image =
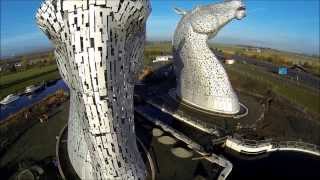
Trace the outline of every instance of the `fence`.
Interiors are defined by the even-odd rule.
[[[273,146],[273,149],[280,150],[293,150],[307,152],[314,152],[311,154],[314,154],[320,156],[320,146],[317,145],[304,142],[296,141],[274,141],[272,142]]]
[[[159,109],[165,113],[167,113],[171,115],[176,118],[176,119],[188,124],[200,130],[210,134],[213,135],[219,135],[219,132],[223,130],[225,130],[224,129],[212,124],[209,124],[203,121],[192,117],[193,116],[188,115],[182,111],[181,110],[177,110],[174,112],[172,111],[168,108],[162,105],[163,106],[160,106],[157,104],[151,101],[148,101],[149,104]]]

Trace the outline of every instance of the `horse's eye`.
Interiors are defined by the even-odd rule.
[[[236,10],[239,10],[237,11],[246,10],[246,8],[247,7],[244,6],[240,7]]]

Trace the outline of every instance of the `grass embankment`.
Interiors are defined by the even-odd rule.
[[[300,106],[304,107],[304,111],[315,113],[319,115],[320,113],[320,97],[319,92],[293,83],[288,80],[280,78],[275,75],[260,70],[255,66],[247,64],[238,64],[240,63],[230,66],[226,66],[226,69],[234,86],[238,87],[240,86],[246,90],[251,91],[257,93],[267,93],[268,89],[280,96],[285,98],[291,102]]]
[[[14,73],[13,73],[6,75],[2,75],[0,78],[0,98],[2,98],[7,95],[12,93],[16,93],[23,90],[25,87],[30,85],[39,83],[41,82],[59,78],[60,76],[56,65],[49,65],[51,66],[41,67],[36,67],[25,71]]]
[[[68,99],[68,95],[62,90],[58,90],[58,91],[30,107],[22,109],[22,110],[15,114],[10,116],[5,120],[0,121],[0,169],[4,167],[9,168],[13,168],[22,160],[33,160],[37,161],[50,156],[54,156],[55,152],[55,137],[66,122],[67,112],[68,108],[66,102]],[[44,123],[39,123],[41,118]],[[59,115],[61,111],[63,114]]]

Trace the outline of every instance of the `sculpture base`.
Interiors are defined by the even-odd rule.
[[[233,115],[223,114],[215,112],[204,110],[187,103],[178,99],[175,94],[175,90],[171,88],[171,90],[157,96],[152,97],[145,101],[150,105],[165,113],[170,115],[177,120],[185,124],[196,128],[204,132],[221,137],[228,134],[232,132],[236,129],[238,124],[241,120],[237,120],[244,117],[248,115],[248,109],[243,105],[241,105],[241,110],[239,114]]]
[[[58,165],[59,172],[63,180],[64,179],[80,180],[80,179],[73,167],[70,161],[67,148],[67,143],[68,131],[67,124],[60,132],[59,136],[57,137],[56,150],[56,154]],[[137,142],[138,148],[145,163],[148,171],[146,179],[155,180],[155,164],[153,161],[152,157],[147,150],[142,142],[142,140],[141,142],[137,136]]]
[[[238,113],[232,114],[228,114],[221,112],[208,110],[189,102],[185,101],[178,96],[176,92],[176,89],[172,89],[169,91],[169,95],[171,99],[178,103],[196,111],[200,113],[203,113],[211,116],[215,116],[231,118],[238,119],[244,117],[248,115],[248,109],[246,106],[241,103],[239,103],[240,107],[240,109]]]

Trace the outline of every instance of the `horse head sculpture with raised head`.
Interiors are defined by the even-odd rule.
[[[223,2],[205,6],[199,6],[190,11],[187,11],[176,8],[175,11],[182,17],[176,29],[173,40],[174,62],[177,79],[177,95],[184,101],[190,104],[206,110],[228,114],[235,114],[239,112],[240,108],[239,102],[237,96],[232,88],[227,75],[223,67],[209,47],[208,40],[214,37],[222,27],[223,27],[233,19],[241,19],[246,16],[244,3],[240,0],[229,0]]]

